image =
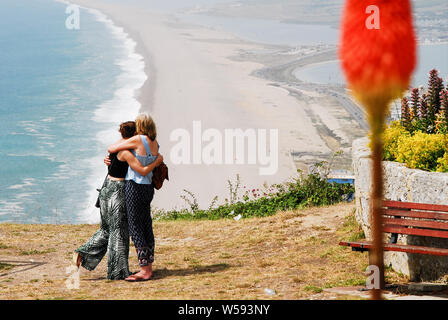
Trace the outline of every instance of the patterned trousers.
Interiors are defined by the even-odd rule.
[[[100,203],[101,221],[100,229],[83,245],[76,250],[82,258],[82,266],[89,271],[94,270],[107,252],[107,279],[114,280],[119,280],[124,279],[131,274],[128,263],[129,251],[129,230],[126,211],[125,194],[125,181],[115,181],[107,178],[99,194]]]
[[[129,230],[137,252],[138,260],[140,266],[147,266],[154,262],[154,252],[155,244],[152,223],[151,210],[150,206],[154,195],[154,188],[152,185],[138,184],[131,180],[126,181],[125,189],[126,193],[126,205],[128,214]]]

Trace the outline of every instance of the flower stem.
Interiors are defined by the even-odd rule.
[[[370,264],[378,267],[379,271],[379,285],[377,282],[372,290],[372,300],[378,300],[382,299],[382,294],[381,290],[384,289],[384,268],[383,245],[382,209],[383,193],[383,178],[382,165],[383,149],[382,134],[384,130],[384,125],[385,117],[382,113],[370,116],[369,120],[372,134],[371,138],[372,154],[372,179],[373,185],[371,197],[371,220],[373,244],[372,252],[370,254],[371,259]]]

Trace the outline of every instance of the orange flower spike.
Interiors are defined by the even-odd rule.
[[[371,264],[377,266],[379,273],[379,287],[375,286],[372,292],[372,299],[382,299],[381,291],[384,287],[384,270],[382,212],[383,190],[383,175],[381,162],[383,155],[382,133],[384,129],[384,121],[391,101],[401,96],[408,86],[416,63],[416,43],[412,19],[410,0],[375,0],[371,2],[362,0],[346,0],[342,23],[342,34],[339,54],[349,87],[355,96],[366,108],[371,132],[372,164],[372,189],[370,199],[372,237]]]
[[[373,1],[353,0],[346,0],[342,23],[341,42],[339,50],[339,54],[349,87],[353,92],[355,96],[364,106],[371,117],[378,113],[383,114],[387,112],[388,103],[397,98],[408,88],[412,73],[416,65],[416,42],[412,18],[411,4],[409,0],[377,0]],[[377,14],[376,28],[368,27],[371,22],[370,18],[372,14]],[[371,5],[377,6],[372,11],[366,9]]]

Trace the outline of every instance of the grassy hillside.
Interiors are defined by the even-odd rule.
[[[70,266],[72,252],[93,234],[98,226],[92,225],[32,225],[0,224],[0,299],[298,299],[317,298],[321,299],[336,298],[335,294],[325,293],[325,287],[361,285],[366,281],[363,272],[368,264],[367,254],[356,253],[337,245],[340,239],[356,239],[363,235],[353,218],[354,204],[339,204],[332,206],[282,212],[269,217],[241,219],[159,221],[155,221],[154,228],[156,239],[156,260],[154,264],[154,277],[152,281],[140,283],[129,283],[122,281],[109,281],[105,279],[106,262],[102,261],[98,268],[92,272],[81,269],[80,289],[68,290],[65,283],[68,276],[65,269]],[[138,269],[134,248],[131,246],[131,272]],[[388,270],[388,281],[406,281]],[[273,289],[277,293],[272,296],[265,293],[265,288]]]

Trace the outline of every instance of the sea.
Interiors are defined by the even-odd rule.
[[[119,138],[118,127],[120,122],[134,119],[141,106],[135,98],[136,90],[141,88],[146,79],[143,57],[135,52],[136,43],[120,28],[99,11],[79,7],[79,29],[67,27],[66,22],[74,12],[67,3],[50,0],[16,0],[2,2],[0,13],[0,207],[0,222],[29,223],[94,223],[99,221],[99,211],[94,206],[98,193],[95,189],[100,187],[106,175],[106,168],[103,162],[107,145]]]
[[[418,46],[418,62],[410,84],[414,87],[427,86],[428,84],[429,71],[436,68],[439,72],[439,76],[443,79],[445,84],[448,84],[448,43],[434,43],[432,44],[422,44]],[[294,74],[297,79],[308,82],[322,84],[338,84],[345,85],[346,81],[339,60],[335,60],[333,61],[323,62],[309,65],[295,70]]]

